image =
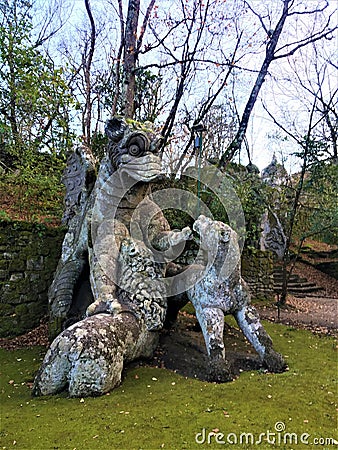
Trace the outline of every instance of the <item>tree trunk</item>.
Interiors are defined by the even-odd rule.
[[[268,72],[269,67],[274,58],[276,47],[287,17],[288,17],[289,6],[290,0],[284,0],[283,12],[267,46],[265,58],[245,108],[240,122],[238,131],[234,139],[226,151],[222,156],[219,163],[219,167],[221,168],[226,166],[240,149],[244,140],[250,117],[259,93]]]
[[[91,130],[92,108],[92,101],[91,96],[92,92],[91,81],[91,66],[95,49],[96,35],[96,31],[94,19],[90,7],[89,0],[85,0],[85,5],[88,16],[90,23],[91,32],[90,35],[90,44],[87,58],[84,52],[83,58],[84,74],[85,83],[86,101],[84,124],[84,128],[86,139],[86,143],[89,147],[91,138]]]
[[[135,72],[137,57],[137,51],[136,47],[137,43],[137,31],[140,6],[140,0],[129,0],[125,34],[124,61],[124,78],[123,82],[124,98],[124,116],[127,118],[133,118],[135,107],[134,102],[136,81],[135,80]]]

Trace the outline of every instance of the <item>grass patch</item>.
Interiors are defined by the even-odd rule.
[[[256,448],[273,449],[335,448],[328,445],[313,445],[315,439],[337,438],[337,427],[336,342],[332,338],[316,336],[306,331],[298,330],[277,324],[264,323],[276,346],[287,358],[290,370],[283,374],[272,374],[257,372],[243,372],[239,378],[233,382],[219,385],[185,378],[167,370],[148,367],[139,367],[128,370],[121,386],[107,395],[97,398],[71,399],[64,395],[31,399],[29,385],[45,351],[39,347],[13,351],[0,350],[1,363],[1,419],[0,448],[37,450],[58,449],[78,449],[139,449],[242,448],[251,449],[257,447],[249,443],[239,444],[241,433],[252,433],[256,441],[261,433],[275,432],[276,444],[270,444],[265,440]],[[210,435],[211,444],[197,444],[194,437],[205,428],[207,438],[209,433],[223,433],[225,443],[228,437],[234,442],[237,437],[237,444],[216,444],[214,435]],[[283,443],[285,432],[296,433],[299,440],[303,433],[309,433],[308,441],[311,445]],[[274,427],[277,422],[283,422],[286,428],[279,436]],[[277,445],[280,436],[281,444]]]

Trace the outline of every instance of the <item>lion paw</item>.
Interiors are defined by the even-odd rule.
[[[220,383],[232,381],[234,378],[230,365],[228,361],[222,358],[218,358],[218,359],[211,361],[209,366],[208,377],[208,381]]]

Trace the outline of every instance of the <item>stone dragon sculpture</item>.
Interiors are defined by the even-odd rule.
[[[135,123],[128,125],[124,120],[115,118],[108,121],[106,125],[106,133],[109,139],[108,150],[100,165],[98,176],[94,184],[94,160],[86,148],[71,155],[64,181],[67,188],[65,219],[68,223],[68,230],[64,240],[61,258],[52,284],[49,290],[49,299],[52,337],[59,333],[62,327],[87,316],[101,312],[116,313],[129,310],[136,311],[132,300],[137,298],[137,308],[140,312],[140,304],[148,305],[151,311],[143,311],[147,319],[149,330],[161,329],[164,320],[166,309],[165,295],[161,286],[153,280],[152,272],[160,271],[164,275],[165,267],[164,260],[155,262],[153,255],[157,251],[164,255],[169,248],[191,238],[191,230],[187,227],[181,231],[170,231],[170,226],[158,206],[151,201],[151,190],[150,183],[161,178],[161,160],[158,154],[160,138],[151,128],[144,127],[140,130]],[[137,274],[137,270],[125,272],[121,279],[121,261],[117,260],[128,253],[134,254],[136,244],[143,249],[143,260],[148,265],[149,277],[143,277],[143,283],[148,284],[138,291],[138,283],[129,276]],[[89,272],[90,287],[87,280],[87,294],[80,289],[84,282],[83,275]],[[127,250],[126,241],[131,232],[133,237]],[[132,260],[131,267],[140,259],[135,256]],[[123,251],[119,252],[123,241]],[[142,267],[138,267],[138,272],[142,272]],[[130,295],[123,294],[126,290]]]
[[[172,231],[159,206],[152,201],[150,184],[161,178],[161,160],[158,154],[160,139],[151,128],[128,123],[115,117],[107,122],[106,128],[109,144],[96,178],[94,161],[90,153],[83,149],[71,155],[64,180],[67,188],[65,220],[68,224],[60,260],[49,293],[51,333],[57,336],[52,343],[36,376],[32,395],[47,395],[59,392],[67,386],[71,396],[101,395],[120,384],[123,364],[137,358],[151,356],[158,342],[158,337],[171,306],[176,310],[190,299],[193,304],[203,332],[210,361],[210,380],[225,381],[233,377],[225,359],[223,339],[224,314],[233,314],[245,335],[255,348],[268,369],[278,372],[284,370],[285,364],[281,356],[273,350],[271,340],[264,330],[254,309],[249,306],[250,296],[240,274],[238,239],[235,232],[225,224],[201,216],[194,222],[194,230],[199,236],[205,263],[195,265],[190,272],[190,289],[175,299],[168,297],[166,277],[182,268],[172,262],[186,240],[194,238],[189,226],[180,231]],[[226,266],[235,270],[219,270]]]

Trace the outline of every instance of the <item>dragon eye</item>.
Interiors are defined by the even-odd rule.
[[[138,133],[133,133],[128,140],[126,145],[128,150],[128,152],[131,156],[135,157],[139,157],[143,155],[144,153],[148,151],[150,143],[148,138],[145,134],[141,132],[136,132]]]

